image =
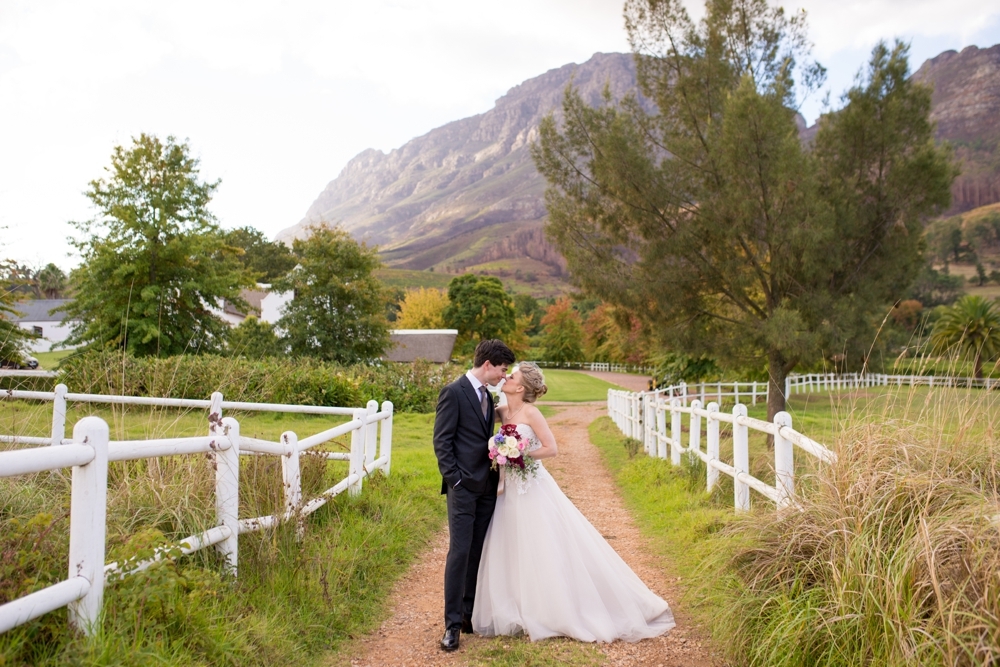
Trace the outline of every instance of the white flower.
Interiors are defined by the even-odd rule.
[[[507,447],[511,447],[515,449],[517,448],[517,439],[512,436],[506,436],[505,439],[505,443],[504,443]]]

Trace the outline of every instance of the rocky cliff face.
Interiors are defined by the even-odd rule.
[[[300,223],[279,233],[276,239],[288,241],[304,235],[310,223],[324,221],[340,224],[357,238],[380,245],[387,264],[401,268],[460,271],[464,268],[524,255],[549,267],[557,275],[562,269],[562,258],[550,247],[540,230],[544,215],[544,181],[532,164],[529,147],[535,139],[542,117],[560,109],[565,87],[572,81],[584,98],[597,104],[606,84],[617,99],[635,88],[635,72],[630,54],[597,54],[581,65],[571,64],[555,69],[512,88],[486,113],[450,123],[387,153],[370,149],[356,156],[316,199]]]
[[[1000,44],[987,48],[967,47],[960,52],[947,51],[925,62],[914,75],[915,79],[934,86],[932,118],[937,124],[937,138],[951,143],[962,170],[953,188],[952,213],[965,211],[1000,200]]]
[[[616,100],[635,89],[634,65],[630,54],[597,54],[585,63],[557,68],[512,88],[486,113],[450,123],[387,153],[370,149],[356,156],[316,199],[300,223],[281,232],[276,239],[289,241],[307,234],[308,224],[323,221],[341,225],[356,237],[380,245],[384,260],[393,267],[458,272],[473,268],[505,276],[510,271],[534,273],[541,270],[559,279],[565,264],[542,234],[545,183],[532,164],[529,147],[536,137],[540,120],[550,112],[559,113],[565,87],[572,81],[585,99],[597,105],[606,84]],[[913,77],[934,86],[932,118],[938,123],[938,138],[952,143],[963,170],[954,187],[953,213],[1000,201],[1000,45],[984,49],[971,46],[959,52],[948,51],[924,63]],[[806,142],[816,131],[800,122],[801,135]]]

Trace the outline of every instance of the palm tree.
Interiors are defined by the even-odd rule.
[[[49,263],[35,275],[41,292],[45,298],[52,299],[61,297],[66,288],[66,276],[62,270],[53,263]]]
[[[962,355],[972,355],[974,360],[974,378],[983,378],[982,367],[984,361],[996,357],[1000,349],[1000,314],[992,302],[980,296],[964,296],[948,309],[935,324],[931,333],[930,341],[933,351],[938,354],[956,352]]]

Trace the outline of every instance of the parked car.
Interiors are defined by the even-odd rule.
[[[0,369],[27,370],[36,370],[39,366],[38,360],[32,356],[25,354],[22,357],[20,362],[7,360],[0,360]]]

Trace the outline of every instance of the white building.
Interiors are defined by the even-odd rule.
[[[226,302],[222,310],[213,309],[211,310],[232,326],[237,326],[245,320],[248,315],[255,315],[259,321],[271,324],[275,324],[282,315],[282,309],[293,298],[293,292],[273,292],[269,290],[269,285],[258,284],[258,289],[253,290],[245,289],[241,291],[241,295],[250,307],[250,313],[244,313],[231,303]]]
[[[65,313],[61,310],[69,300],[65,299],[33,299],[20,302],[15,306],[15,310],[22,314],[13,317],[21,328],[31,332],[34,336],[29,342],[29,347],[32,352],[47,352],[67,339],[75,322],[70,320],[65,320]]]

